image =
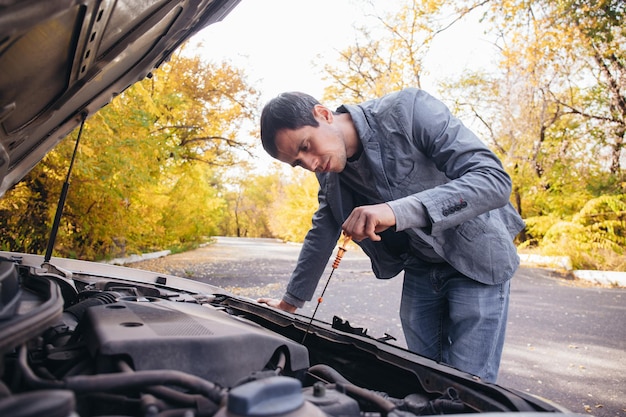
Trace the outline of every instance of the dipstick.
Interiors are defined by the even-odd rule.
[[[345,236],[342,244],[339,248],[335,259],[332,265],[332,269],[325,285],[320,296],[317,301],[317,304],[311,317],[307,327],[301,343],[303,344],[309,331],[317,311],[320,305],[323,301],[323,297],[326,290],[329,284],[331,278],[334,272],[338,267],[344,255],[347,250],[347,245],[351,240],[351,236]]]

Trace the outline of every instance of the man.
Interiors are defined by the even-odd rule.
[[[480,377],[487,382],[496,381],[502,351],[508,310],[509,282],[519,264],[514,238],[525,225],[509,201],[511,181],[497,157],[439,101],[420,89],[407,89],[358,105],[343,105],[333,112],[308,95],[296,92],[280,94],[264,107],[261,117],[261,137],[264,148],[271,156],[283,162],[315,172],[320,183],[318,208],[312,219],[312,227],[306,236],[297,264],[282,300],[262,298],[257,301],[292,312],[311,299],[342,231],[353,238],[370,258],[374,274],[383,280],[404,272],[400,316],[408,347],[412,351]]]

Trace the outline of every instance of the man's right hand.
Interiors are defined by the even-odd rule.
[[[389,205],[385,203],[380,204],[368,205],[356,207],[351,213],[342,225],[343,232],[357,242],[368,238],[374,241],[381,241],[379,233],[395,225],[396,221],[395,214]]]
[[[266,304],[271,307],[277,308],[286,312],[293,313],[296,311],[297,307],[290,304],[282,300],[275,299],[269,298],[260,298],[256,300],[259,303]]]

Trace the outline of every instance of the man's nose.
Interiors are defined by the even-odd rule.
[[[309,156],[301,159],[301,163],[303,168],[310,171],[315,172],[319,164],[317,160],[318,159],[311,156]]]

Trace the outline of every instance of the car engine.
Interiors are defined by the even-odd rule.
[[[0,263],[1,304],[0,329],[3,358],[0,388],[0,415],[13,416],[229,416],[409,416],[507,410],[515,409],[507,395],[496,390],[486,400],[484,392],[477,395],[450,376],[410,360],[410,352],[403,358],[385,353],[385,344],[316,324],[310,334],[305,320],[299,320],[250,301],[225,294],[182,291],[168,286],[168,277],[155,275],[153,284],[69,272],[53,267],[29,267],[14,259],[3,259]],[[300,342],[305,330],[308,336],[306,345]],[[526,412],[538,408],[527,405]]]

